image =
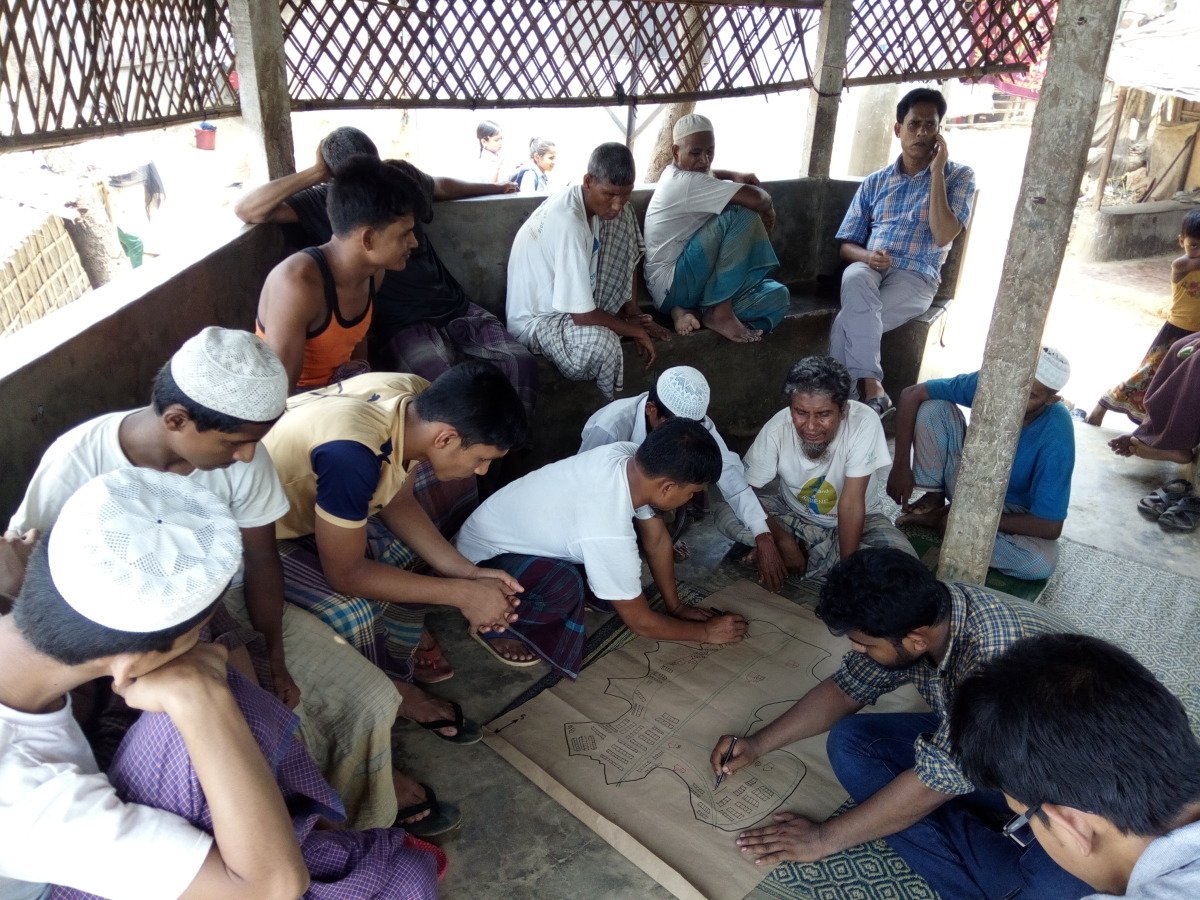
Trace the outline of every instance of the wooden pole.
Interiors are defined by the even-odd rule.
[[[990,561],[1033,372],[1048,311],[1061,266],[1099,106],[1103,80],[1121,0],[1061,0],[1046,76],[1032,124],[1029,147],[984,357],[939,567],[940,578],[982,584]]]
[[[291,106],[287,83],[280,5],[259,0],[230,0],[229,7],[237,54],[236,63],[239,80],[239,96],[243,119],[251,131],[259,137],[262,149],[258,161],[252,161],[252,166],[265,169],[267,181],[295,172],[294,145],[290,120]]]
[[[1106,141],[1097,181],[1094,209],[1098,211],[1102,205],[1111,164],[1114,151],[1123,122],[1123,115],[1127,100],[1128,91],[1127,87],[1121,87],[1117,96],[1112,116],[1111,126]]]
[[[819,67],[815,73],[808,113],[803,155],[806,162],[807,177],[829,177],[837,119],[847,60],[847,42],[850,31],[852,0],[825,0],[821,8],[816,55],[819,60]]]

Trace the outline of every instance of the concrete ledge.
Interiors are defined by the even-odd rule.
[[[1200,205],[1173,201],[1162,201],[1101,208],[1099,212],[1089,209],[1080,222],[1090,228],[1089,238],[1083,252],[1087,259],[1098,261],[1133,259],[1156,255],[1175,247],[1184,216],[1191,210],[1200,209]]]

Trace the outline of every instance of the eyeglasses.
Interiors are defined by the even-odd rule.
[[[1012,817],[1002,829],[1002,833],[1023,848],[1027,847],[1036,840],[1030,821],[1040,810],[1041,802],[1027,808],[1025,812]]]

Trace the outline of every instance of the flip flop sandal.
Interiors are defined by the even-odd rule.
[[[1193,532],[1200,524],[1200,497],[1189,495],[1184,497],[1160,515],[1157,522],[1164,530],[1176,532]]]
[[[454,676],[454,670],[445,657],[438,642],[430,635],[433,645],[428,648],[417,647],[414,656],[414,680],[423,684],[434,684],[446,681]]]
[[[894,406],[890,397],[886,393],[865,401],[865,405],[874,410],[881,420],[894,412]]]
[[[462,818],[459,808],[453,804],[438,801],[432,788],[426,784],[420,783],[426,794],[426,800],[403,808],[398,811],[393,827],[401,828],[416,837],[422,839],[443,834],[459,826]],[[416,822],[406,824],[403,820],[428,811],[429,815]]]
[[[535,666],[543,661],[537,657],[531,660],[526,660],[522,661],[509,659],[504,656],[495,648],[491,644],[489,640],[481,636],[472,630],[469,633],[472,638],[481,645],[492,655],[503,664],[511,667],[522,668]]]
[[[482,739],[482,731],[478,723],[464,717],[461,705],[453,701],[448,701],[454,712],[454,719],[439,719],[426,722],[417,722],[413,720],[409,720],[423,729],[429,731],[439,738],[452,744],[467,745],[477,743]],[[438,729],[452,727],[456,728],[456,733],[451,736],[441,734]]]
[[[1176,479],[1166,484],[1138,501],[1137,506],[1140,513],[1153,520],[1157,520],[1164,513],[1173,506],[1192,493],[1192,483],[1182,479]]]

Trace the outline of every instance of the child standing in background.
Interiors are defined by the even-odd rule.
[[[1184,254],[1172,263],[1172,305],[1167,320],[1155,338],[1135,373],[1103,395],[1086,420],[1089,425],[1101,425],[1106,412],[1110,410],[1126,414],[1134,423],[1141,424],[1146,417],[1145,394],[1166,353],[1175,342],[1188,335],[1200,331],[1200,209],[1189,211],[1184,218],[1178,240]]]
[[[530,157],[515,173],[512,180],[518,186],[519,193],[546,193],[549,188],[549,175],[555,166],[557,153],[555,143],[543,138],[533,138],[530,143],[529,151]]]
[[[502,158],[500,154],[503,146],[503,136],[500,126],[494,120],[483,120],[477,125],[476,134],[479,147],[478,171],[476,180],[483,183],[499,184],[508,179],[501,177]]]

